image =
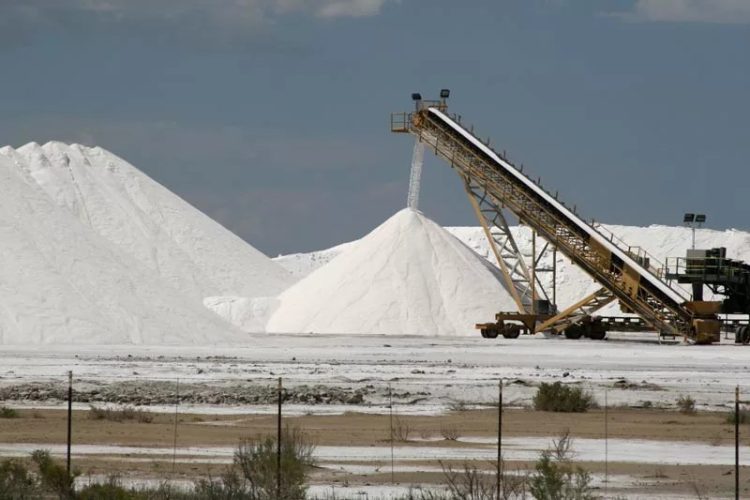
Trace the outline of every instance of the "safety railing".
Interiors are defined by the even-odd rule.
[[[411,117],[411,113],[401,112],[396,113],[391,113],[391,131],[397,133],[406,133],[410,132]]]
[[[665,267],[666,275],[674,279],[681,277],[685,277],[704,280],[708,282],[715,281],[719,279],[729,282],[747,282],[750,278],[750,268],[742,263],[734,260],[718,257],[671,257],[667,259]]]
[[[668,280],[667,266],[643,248],[639,246],[635,246],[629,245],[614,233],[599,222],[592,222],[591,226],[599,233],[624,252],[658,279],[662,281],[686,301],[691,299],[690,294],[684,289]]]

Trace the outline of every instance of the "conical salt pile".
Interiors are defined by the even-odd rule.
[[[245,340],[245,335],[230,326],[187,296],[183,295],[138,261],[88,228],[69,212],[58,207],[36,183],[26,170],[21,168],[5,155],[0,154],[0,283],[0,344],[204,344]]]
[[[0,156],[8,157],[24,172],[59,206],[70,211],[82,223],[142,263],[183,293],[195,297],[199,303],[207,296],[236,295],[251,297],[276,295],[294,282],[289,273],[260,252],[127,162],[102,148],[50,142],[42,146],[33,142],[15,150],[8,147],[0,149]]]
[[[279,333],[314,333],[455,336],[478,335],[473,324],[492,320],[499,310],[515,310],[515,305],[507,291],[501,286],[499,271],[441,227],[420,213],[409,209],[404,209],[347,249],[329,263],[315,271],[280,295],[280,304],[267,323],[267,331]]]
[[[0,268],[0,344],[78,343],[95,344],[196,344],[231,341],[247,341],[247,336],[204,308],[206,296],[218,301],[224,296],[243,296],[260,305],[293,283],[291,273],[125,161],[101,148],[50,142],[42,146],[34,142],[18,148],[0,147]]]

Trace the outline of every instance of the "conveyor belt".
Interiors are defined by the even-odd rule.
[[[690,299],[684,290],[672,286],[658,276],[645,261],[618,242],[607,237],[543,189],[540,184],[530,179],[499,154],[493,150],[460,124],[458,120],[447,115],[444,106],[425,105],[403,119],[403,130],[392,127],[395,131],[412,133],[448,162],[465,181],[481,186],[491,197],[498,210],[507,209],[557,248],[573,262],[614,295],[626,309],[637,314],[657,331],[693,337],[694,313],[685,305]]]

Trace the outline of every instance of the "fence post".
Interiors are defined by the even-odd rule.
[[[604,480],[605,496],[606,496],[608,492],[608,391],[605,387],[604,421],[605,445],[605,482]]]
[[[503,380],[500,378],[498,385],[498,426],[497,430],[498,434],[497,441],[496,488],[496,500],[500,500],[500,491],[502,472],[502,428],[503,406]]]
[[[394,459],[394,442],[393,419],[393,413],[392,390],[390,382],[388,385],[389,411],[390,440],[391,456],[391,483],[395,485]]]
[[[739,475],[740,471],[739,462],[739,424],[740,420],[739,403],[739,387],[737,384],[735,391],[735,499],[739,500],[740,497],[739,492]]]
[[[282,451],[282,403],[283,393],[282,378],[279,376],[278,383],[278,401],[277,424],[277,461],[276,478],[277,482],[276,487],[276,498],[280,500],[281,498],[281,473]]]
[[[67,422],[67,444],[66,467],[68,479],[71,475],[71,454],[72,432],[72,402],[73,396],[72,381],[73,373],[71,369],[68,373],[68,399]]]
[[[173,460],[172,473],[174,476],[176,469],[176,449],[178,433],[178,417],[179,395],[179,377],[176,381],[175,394],[175,405],[174,418],[173,441]]]

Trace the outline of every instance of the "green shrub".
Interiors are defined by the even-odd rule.
[[[258,438],[243,440],[235,453],[234,462],[240,475],[248,482],[250,492],[253,498],[260,500],[295,500],[305,497],[306,490],[305,483],[307,475],[307,469],[314,464],[313,453],[315,447],[299,429],[287,427],[283,432],[281,438],[281,468],[282,472],[281,491],[276,495],[277,481],[276,477],[277,465],[277,441],[275,436],[267,436]]]
[[[195,498],[210,500],[299,500],[305,498],[307,488],[305,484],[309,468],[314,465],[313,453],[315,447],[299,429],[286,427],[281,435],[281,478],[280,491],[277,496],[277,443],[276,436],[262,436],[241,441],[234,457],[233,465],[221,478],[201,480],[195,484]]]
[[[39,498],[41,495],[40,487],[35,476],[31,474],[23,463],[17,460],[9,459],[0,462],[0,498],[7,499],[29,500]]]
[[[154,415],[147,411],[135,408],[131,406],[127,406],[120,408],[100,408],[90,404],[89,418],[95,420],[104,420],[118,422],[122,422],[128,420],[134,420],[140,423],[150,423],[153,421]]]
[[[0,418],[10,419],[11,418],[17,418],[19,417],[19,413],[16,409],[6,407],[2,407],[1,409],[0,407]]]
[[[740,409],[739,414],[739,424],[746,424],[750,423],[750,410],[744,409]],[[726,422],[730,424],[735,424],[736,419],[737,420],[735,412],[728,413],[726,418]]]
[[[74,488],[73,490],[75,475],[69,475],[65,468],[54,461],[47,450],[37,450],[32,453],[32,461],[37,467],[39,480],[43,489],[56,495],[62,500],[74,498]]]
[[[139,497],[132,491],[123,488],[119,479],[117,476],[110,476],[105,483],[92,483],[82,488],[76,495],[76,500],[133,500]]]
[[[529,483],[529,490],[533,498],[537,500],[592,500],[597,498],[593,493],[591,486],[591,474],[584,469],[573,464],[570,450],[573,443],[567,431],[557,441],[553,441],[553,445],[550,449],[543,451],[535,466],[535,472],[531,477]]]
[[[695,414],[696,410],[695,406],[696,404],[695,400],[689,396],[681,395],[677,401],[677,406],[680,413],[687,414]]]
[[[584,412],[596,406],[593,396],[582,388],[563,384],[559,382],[553,383],[542,383],[538,389],[533,401],[535,409],[539,411],[566,412]]]

